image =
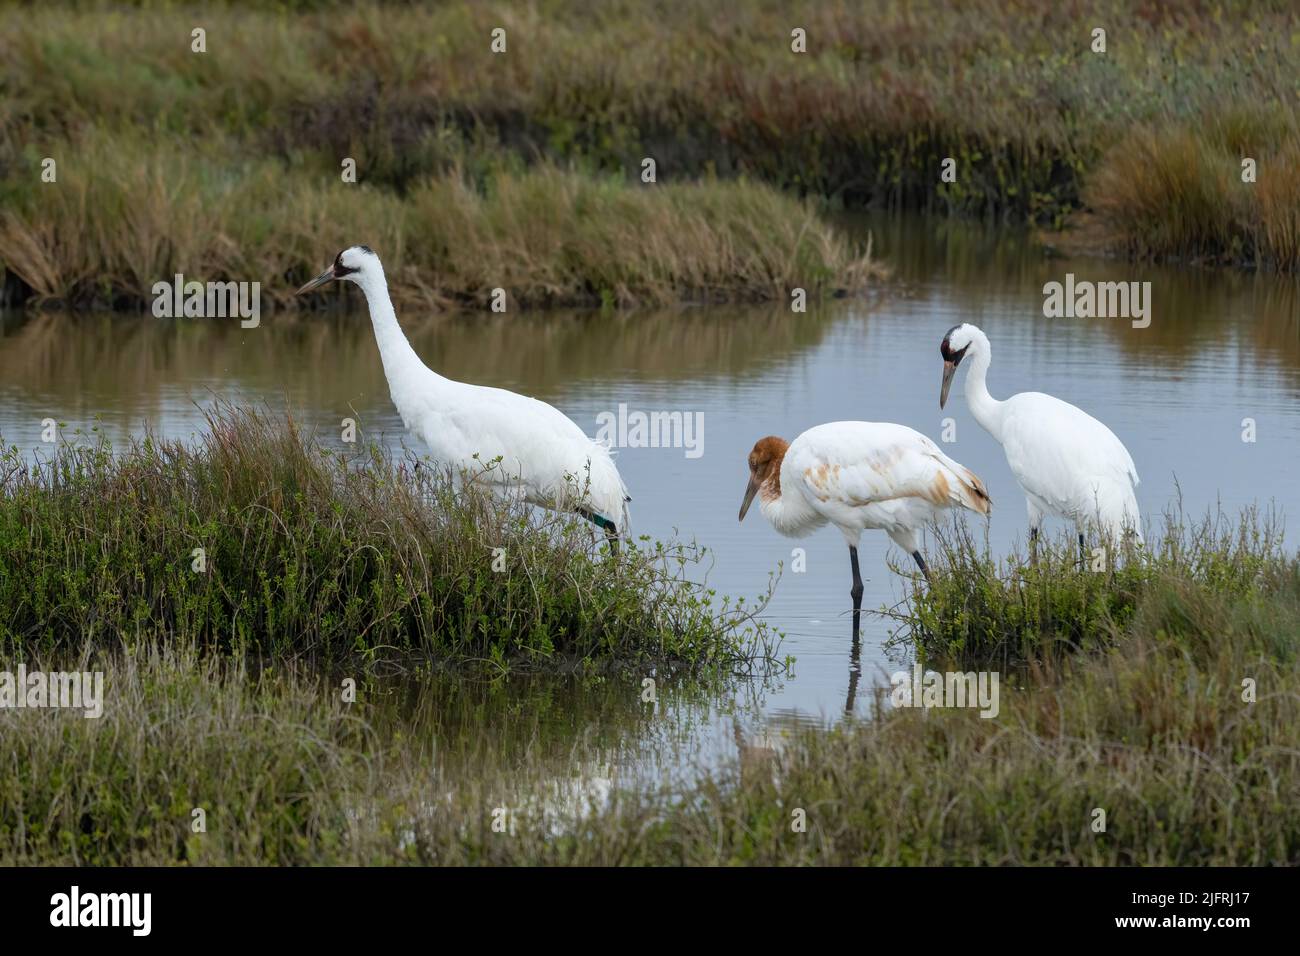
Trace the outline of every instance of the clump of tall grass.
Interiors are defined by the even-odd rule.
[[[219,405],[209,413],[209,431],[193,444],[147,438],[117,450],[104,443],[67,447],[34,463],[12,447],[0,459],[0,647],[48,652],[150,640],[175,640],[223,650],[331,659],[409,654],[444,663],[485,662],[500,668],[582,663],[597,667],[627,667],[656,661],[688,668],[738,666],[763,655],[768,633],[741,607],[713,604],[708,590],[685,579],[699,552],[693,545],[627,542],[616,560],[605,556],[577,518],[530,510],[468,487],[458,492],[446,475],[410,456],[402,460],[376,447],[355,455],[297,430],[290,418]]]
[[[182,273],[187,281],[259,281],[263,303],[290,305],[297,285],[319,272],[339,249],[365,242],[382,255],[394,300],[437,308],[487,305],[499,287],[516,307],[567,305],[663,305],[682,301],[779,300],[797,286],[816,296],[862,290],[879,269],[865,252],[820,220],[810,205],[751,181],[724,181],[644,185],[546,167],[523,171],[501,170],[477,186],[461,170],[411,183],[403,196],[363,185],[343,185],[266,158],[230,167],[208,155],[191,156],[173,139],[169,149],[103,137],[85,147],[100,158],[90,166],[65,165],[57,188],[19,191],[0,211],[0,263],[27,287],[32,303],[140,308],[154,301],[153,285]]]
[[[1136,130],[1110,152],[1089,182],[1084,196],[1111,246],[1138,258],[1177,259],[1296,271],[1300,266],[1300,137],[1293,132],[1278,141],[1268,131],[1253,136],[1209,123],[1204,126]],[[1243,160],[1254,160],[1253,180],[1243,181]]]
[[[961,522],[937,529],[929,582],[910,592],[905,610],[894,615],[907,625],[897,636],[912,639],[923,656],[966,664],[1052,664],[1071,651],[1111,647],[1134,629],[1148,633],[1171,628],[1180,634],[1199,633],[1210,617],[1189,611],[1183,624],[1171,619],[1151,624],[1157,608],[1195,607],[1205,600],[1269,601],[1277,589],[1285,589],[1300,567],[1283,549],[1280,522],[1274,514],[1247,508],[1236,522],[1217,512],[1191,521],[1177,508],[1164,512],[1162,530],[1144,546],[1128,541],[1112,550],[1089,547],[1081,554],[1073,533],[1040,545],[1032,555],[1015,550],[999,558]]]

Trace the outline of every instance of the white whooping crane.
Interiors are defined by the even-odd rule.
[[[970,362],[965,384],[966,400],[976,421],[1002,445],[1010,468],[1026,496],[1031,545],[1036,542],[1043,515],[1053,515],[1073,521],[1078,532],[1081,552],[1084,548],[1084,529],[1093,525],[1112,542],[1118,542],[1125,533],[1133,533],[1141,542],[1140,515],[1134,491],[1139,482],[1134,462],[1123,444],[1108,427],[1073,405],[1041,392],[1023,392],[1002,401],[994,400],[987,388],[986,377],[991,361],[991,346],[985,333],[974,325],[962,324],[949,329],[940,345],[944,364],[940,401],[943,409],[956,368],[968,355]]]
[[[340,251],[330,268],[297,290],[300,295],[334,279],[355,282],[365,295],[392,400],[406,427],[429,446],[434,460],[459,472],[471,472],[499,492],[520,496],[527,502],[553,510],[574,511],[591,521],[615,541],[627,529],[629,496],[608,448],[587,436],[577,424],[549,404],[505,390],[453,381],[430,370],[417,356],[398,324],[379,257],[364,244]],[[484,467],[499,457],[499,466]]]
[[[945,455],[933,441],[910,428],[898,424],[847,421],[819,425],[804,432],[790,443],[776,436],[761,438],[748,456],[750,476],[738,517],[742,521],[756,494],[760,500],[760,510],[778,532],[789,537],[802,537],[830,522],[840,530],[848,544],[853,578],[852,596],[855,612],[860,610],[863,587],[856,550],[863,529],[884,529],[892,540],[912,556],[928,580],[928,568],[919,551],[916,531],[948,508],[963,507],[987,516],[992,504],[980,478]]]

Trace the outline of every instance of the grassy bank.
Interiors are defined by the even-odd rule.
[[[458,494],[430,467],[297,432],[291,422],[245,410],[218,408],[210,415],[210,431],[194,445],[146,439],[124,448],[66,446],[34,467],[15,447],[0,459],[0,644],[10,655],[67,652],[160,640],[224,650],[323,660],[412,655],[438,663],[485,662],[497,668],[540,666],[630,667],[656,663],[691,668],[742,666],[767,648],[767,634],[742,609],[713,605],[707,591],[684,580],[700,553],[692,545],[628,543],[617,561],[609,558],[580,520],[508,504],[472,489]]]
[[[75,308],[148,308],[154,283],[182,273],[187,281],[259,281],[263,305],[292,306],[295,287],[321,270],[339,249],[364,242],[380,252],[395,302],[436,309],[488,306],[497,287],[505,290],[507,309],[568,305],[630,306],[723,301],[789,301],[790,290],[803,287],[811,297],[858,292],[880,271],[868,255],[820,220],[809,205],[759,184],[742,181],[647,185],[544,167],[499,172],[479,188],[458,171],[412,183],[403,194],[365,185],[330,184],[325,177],[294,174],[277,160],[247,161],[234,170],[207,156],[188,156],[179,139],[147,148],[126,139],[101,138],[94,147],[95,165],[66,165],[57,188],[16,191],[0,211],[0,262],[21,281],[28,303]]]
[[[1059,225],[1086,222],[1087,248],[1293,270],[1298,264],[1300,14],[1289,4],[1178,2],[1146,6],[1106,0],[1061,6],[1032,3],[800,3],[675,1],[664,8],[551,0],[541,4],[267,4],[259,8],[64,3],[0,11],[0,255],[10,299],[139,305],[150,283],[178,271],[199,279],[259,280],[273,301],[344,244],[367,241],[400,268],[400,295],[439,304],[479,305],[499,285],[524,305],[772,298],[794,285],[821,291],[852,288],[862,273],[858,255],[803,206],[766,190],[846,204],[927,209]],[[206,31],[206,53],[191,53],[187,39],[198,24]],[[356,159],[358,184],[340,181],[343,158]],[[39,179],[46,157],[58,162],[58,184]],[[639,180],[647,156],[658,164],[655,187]],[[1240,181],[1245,157],[1257,161],[1257,182]],[[806,31],[807,53],[791,52],[795,28]],[[506,30],[506,52],[490,51],[496,28]],[[939,177],[946,158],[957,161],[955,182]],[[1091,49],[1098,26],[1107,31],[1105,53]]]
[[[1241,575],[1166,570],[1135,599],[1126,624],[1089,648],[1003,677],[999,714],[984,720],[973,710],[894,709],[882,692],[872,720],[846,723],[829,732],[804,729],[776,748],[750,747],[693,781],[615,789],[609,796],[568,788],[574,756],[553,762],[532,745],[510,749],[508,760],[474,744],[474,773],[455,772],[430,734],[378,720],[366,706],[343,704],[334,684],[282,665],[256,674],[243,665],[172,644],[165,650],[106,648],[97,661],[107,672],[104,717],[0,710],[7,746],[0,768],[0,862],[563,864],[776,864],[1295,865],[1300,857],[1300,562],[1276,553],[1241,587]],[[1067,592],[1079,571],[1061,562],[1042,574]],[[192,807],[205,807],[209,829],[199,836],[190,829]],[[505,833],[491,826],[499,807],[510,814]],[[791,828],[797,809],[807,814],[803,833]],[[1226,553],[1216,555],[1220,568],[1236,561]],[[950,573],[935,567],[941,588]]]

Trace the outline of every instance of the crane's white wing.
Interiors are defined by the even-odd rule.
[[[991,502],[980,478],[948,457],[929,438],[905,426],[889,423],[833,422],[807,430],[792,443],[786,453],[782,478],[789,474],[812,507],[833,520],[840,508],[856,508],[904,498],[920,498],[939,508],[959,506],[987,514]]]
[[[1068,516],[1085,516],[1096,512],[1099,506],[1104,513],[1113,508],[1132,509],[1132,518],[1137,518],[1133,491],[1139,480],[1133,460],[1124,445],[1107,426],[1071,404],[1040,392],[1020,393],[1006,400],[1001,429],[1001,439],[1009,466],[1024,490],[1058,514]]]
[[[571,420],[545,403],[501,389],[466,384],[446,379],[427,368],[410,346],[398,325],[378,257],[364,246],[341,252],[336,264],[353,265],[351,278],[364,288],[391,396],[406,426],[426,442],[435,460],[446,466],[475,473],[502,488],[521,493],[535,504],[567,510],[576,506],[575,491],[584,498],[583,511],[592,511],[622,531],[627,521],[626,490],[608,449],[594,442]],[[497,458],[500,463],[484,471]]]
[[[499,457],[501,461],[485,477],[499,484],[520,487],[532,502],[552,506],[572,498],[575,491],[583,494],[591,509],[623,531],[626,523],[628,492],[607,447],[593,440],[574,422],[549,404],[502,389],[441,380],[434,387],[398,405],[408,426],[427,443],[435,461],[477,471]]]

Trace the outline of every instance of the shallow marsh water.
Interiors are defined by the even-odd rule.
[[[1289,514],[1300,501],[1300,283],[1293,279],[1044,257],[1021,238],[964,224],[907,220],[872,223],[876,252],[895,269],[891,283],[868,301],[838,301],[798,314],[772,307],[697,307],[649,313],[400,316],[414,347],[430,366],[451,377],[514,389],[552,402],[594,435],[602,413],[672,411],[702,415],[701,454],[686,448],[623,448],[617,460],[633,495],[633,531],[655,537],[692,537],[712,550],[707,581],[722,594],[756,596],[785,564],[766,617],[786,635],[781,650],[797,658],[791,673],[725,688],[669,685],[653,713],[641,700],[639,683],[530,676],[486,682],[437,677],[393,689],[380,707],[465,768],[516,764],[523,746],[546,754],[560,791],[575,773],[594,787],[690,771],[742,746],[777,745],[785,728],[865,712],[871,688],[911,661],[906,648],[888,649],[889,621],[866,614],[860,643],[851,641],[848,556],[840,535],[829,527],[802,541],[783,540],[754,509],[742,525],[736,517],[746,478],[745,456],[755,439],[773,433],[790,439],[809,426],[838,419],[895,420],[939,439],[950,416],[957,436],[944,450],[985,478],[995,504],[988,537],[996,552],[1024,540],[1025,506],[998,446],[970,418],[958,380],[946,412],[938,410],[939,342],[948,327],[969,320],[988,331],[994,351],[989,387],[1000,398],[1021,390],[1048,390],[1099,417],[1128,445],[1143,479],[1138,495],[1145,517],[1154,518],[1180,494],[1189,514],[1256,503]],[[98,428],[116,439],[145,432],[184,438],[203,428],[202,407],[215,397],[289,408],[328,437],[347,416],[393,445],[408,440],[392,407],[360,294],[348,288],[350,310],[308,315],[265,314],[257,329],[241,329],[237,320],[159,320],[147,316],[0,314],[0,437],[25,449],[39,449],[44,418],[65,422],[64,437]],[[1071,273],[1081,280],[1151,281],[1152,325],[1136,330],[1127,319],[1048,319],[1043,316],[1043,285]],[[903,580],[886,565],[886,556],[910,572],[910,561],[878,533],[867,533],[861,545],[867,609],[896,604],[904,594]],[[791,573],[793,548],[806,550],[806,570]],[[1256,441],[1242,441],[1243,419],[1253,419]]]

